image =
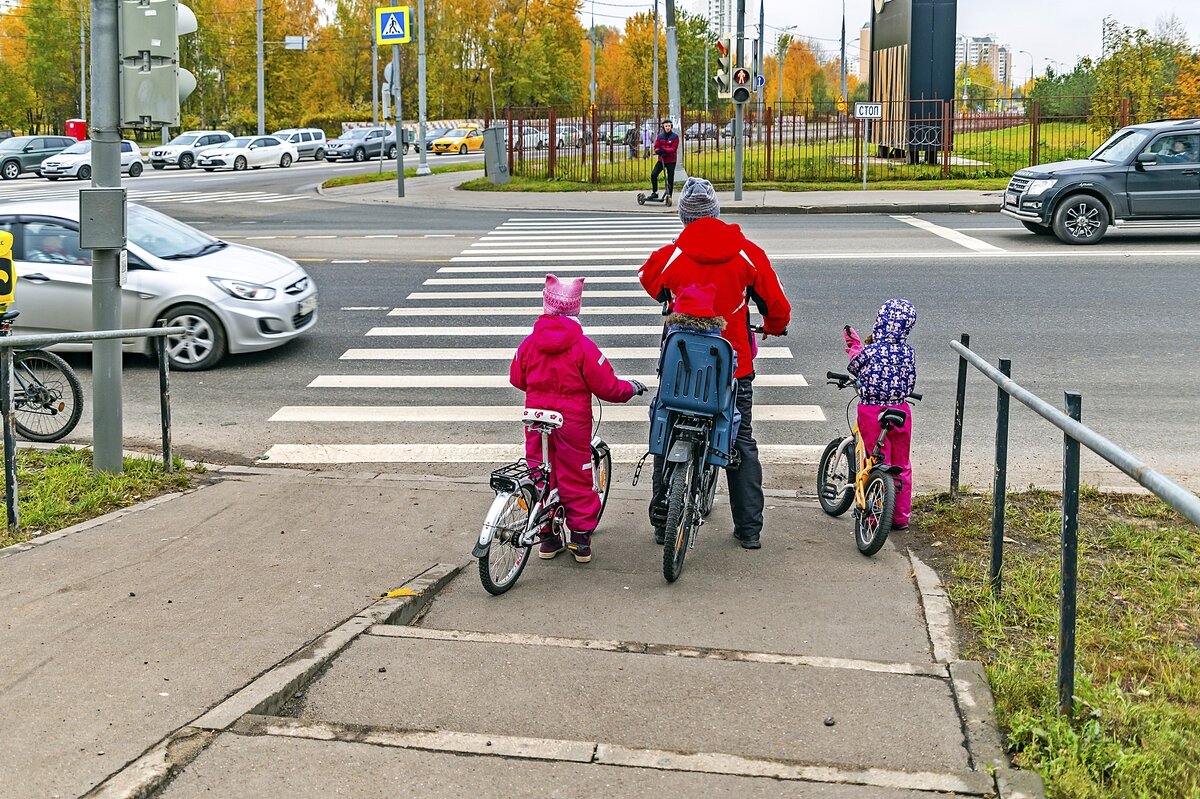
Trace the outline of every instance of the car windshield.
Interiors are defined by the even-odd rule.
[[[196,142],[199,137],[195,135],[179,135],[172,139],[167,145],[190,145]]]
[[[91,140],[85,140],[74,144],[62,151],[62,155],[79,154],[85,154],[90,152],[91,146]]]
[[[14,151],[23,149],[25,145],[32,140],[28,137],[15,137],[0,142],[0,152]]]
[[[351,130],[343,134],[342,138],[353,139],[360,139],[365,137],[369,131],[364,128],[360,128]]]
[[[128,205],[128,239],[143,250],[157,257],[169,260],[178,260],[194,257],[223,248],[226,244],[203,232],[170,217],[143,206]]]
[[[468,133],[468,131],[459,129],[448,132],[445,136],[445,138],[461,138],[465,137]]]
[[[240,137],[228,141],[219,146],[222,148],[239,148],[246,147],[251,142],[253,137]]]
[[[1148,132],[1137,130],[1117,131],[1107,142],[1106,142],[1090,156],[1090,160],[1097,160],[1112,163],[1121,163],[1126,161],[1138,152],[1148,137]]]

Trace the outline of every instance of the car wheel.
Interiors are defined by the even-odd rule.
[[[170,336],[166,338],[167,353],[171,368],[184,371],[199,371],[209,369],[216,365],[226,354],[226,336],[222,325],[213,313],[199,305],[184,305],[171,309],[166,315],[166,326],[171,327],[184,327],[187,332],[181,336]]]
[[[360,148],[354,151],[353,156],[353,160],[356,162],[361,162],[365,161],[367,157],[364,149]]]
[[[1054,213],[1053,232],[1063,243],[1085,245],[1094,244],[1100,241],[1106,233],[1109,222],[1109,215],[1103,203],[1089,195],[1074,195],[1063,200]]]
[[[1034,222],[1022,221],[1022,225],[1029,231],[1037,235],[1044,236],[1049,236],[1054,235],[1054,231],[1049,227]]]
[[[466,144],[462,144],[459,149],[459,155],[464,156],[468,154],[468,148]]]
[[[193,168],[195,162],[193,154],[185,153],[179,157],[179,168],[185,170]]]
[[[397,156],[397,145],[392,145],[388,148],[386,156],[388,160],[394,160]]]
[[[233,167],[233,171],[244,171],[247,167],[247,159],[243,156],[238,156],[235,160]]]
[[[129,172],[129,177],[138,177],[143,173],[144,169],[143,165],[139,162],[134,162],[130,165]]]
[[[287,168],[291,166],[292,162],[292,157],[288,152],[282,155],[279,166],[282,168]]]
[[[320,161],[325,159],[325,153],[324,149],[319,149],[315,152],[314,159],[316,161]]]
[[[2,167],[0,167],[0,176],[5,180],[9,180],[16,179],[21,173],[21,168],[18,162],[14,161],[9,161],[4,163]]]
[[[83,164],[79,167],[76,176],[79,180],[89,180],[93,174],[90,165]]]

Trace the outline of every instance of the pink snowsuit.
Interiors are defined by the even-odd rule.
[[[522,342],[510,367],[510,383],[526,393],[526,407],[557,411],[563,415],[565,424],[550,437],[549,454],[560,497],[566,509],[568,527],[575,533],[591,533],[595,528],[600,507],[599,497],[593,489],[591,451],[592,425],[592,394],[607,402],[624,403],[633,397],[635,390],[630,382],[617,378],[611,365],[592,341],[584,335],[577,319],[568,316],[544,315],[536,321],[532,334]],[[541,435],[526,431],[526,450],[529,461],[541,462]]]

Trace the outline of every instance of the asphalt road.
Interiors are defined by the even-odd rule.
[[[869,329],[875,311],[886,298],[900,295],[914,302],[920,314],[914,337],[924,402],[915,410],[914,458],[918,488],[946,485],[957,360],[948,344],[965,331],[986,359],[1011,358],[1015,380],[1057,406],[1065,388],[1083,392],[1083,420],[1159,469],[1200,488],[1200,469],[1193,454],[1200,437],[1188,400],[1198,395],[1196,373],[1185,360],[1200,344],[1192,319],[1200,302],[1193,268],[1200,253],[1200,229],[1116,231],[1098,247],[1071,249],[997,215],[929,215],[916,220],[890,216],[744,216],[736,220],[771,256],[796,309],[789,337],[764,344],[788,349],[790,357],[761,361],[759,372],[784,384],[759,387],[757,403],[782,408],[780,420],[755,422],[760,443],[810,452],[767,469],[770,486],[812,491],[814,451],[843,430],[846,396],[823,384],[825,370],[844,368],[841,325]],[[321,293],[320,321],[313,332],[273,352],[233,357],[213,372],[173,375],[175,442],[186,454],[233,462],[289,462],[275,446],[372,445],[496,445],[520,441],[516,424],[461,416],[461,407],[517,405],[521,397],[511,389],[456,387],[450,377],[476,375],[503,382],[504,360],[472,360],[485,347],[514,349],[534,317],[481,313],[466,317],[418,308],[536,306],[537,299],[489,298],[484,292],[538,289],[513,282],[559,268],[605,277],[614,284],[589,283],[584,306],[647,307],[636,297],[601,298],[596,291],[637,289],[631,273],[650,249],[673,238],[663,215],[631,209],[628,215],[454,211],[358,205],[319,198],[308,189],[335,167],[298,166],[219,178],[296,196],[296,202],[251,205],[190,203],[163,209],[220,237],[273,250],[297,259],[310,271]],[[1009,485],[1054,484],[1060,480],[1062,438],[1053,428],[1014,403]],[[964,482],[989,486],[994,442],[995,389],[973,372],[968,392]],[[148,360],[126,359],[126,434],[132,442],[151,447],[157,432],[154,371]],[[615,328],[653,326],[654,315],[616,314],[590,320],[613,332],[596,335],[602,347],[654,346],[654,336]],[[328,468],[483,474],[485,466],[457,463],[356,463],[351,460]],[[343,357],[352,351],[372,348],[459,350],[427,360],[360,360]],[[505,233],[534,240],[507,260],[453,261],[481,242],[483,256],[495,255]],[[641,419],[610,420],[601,429],[608,441],[633,447],[645,437]],[[572,235],[592,239],[605,228],[639,237],[625,252],[609,253],[601,240],[571,248]],[[1093,459],[1085,461],[1084,478],[1101,485],[1127,484],[1116,472]],[[327,418],[287,421],[308,406],[337,407]],[[616,361],[619,372],[652,373],[652,361]],[[506,327],[465,336],[425,327]],[[147,180],[194,182],[195,176],[149,176]],[[432,291],[453,293],[437,300],[409,296]],[[90,439],[88,415],[74,439]],[[87,376],[87,357],[73,356],[73,363]],[[440,409],[427,418],[413,415],[415,408]],[[232,190],[214,180],[211,190]]]

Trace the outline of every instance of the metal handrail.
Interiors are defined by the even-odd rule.
[[[162,338],[187,334],[186,328],[180,326],[166,327],[165,322],[161,327],[0,337],[0,425],[2,429],[6,513],[8,526],[14,529],[19,526],[13,374],[13,351],[34,349],[65,343],[77,343],[105,340],[135,338]],[[162,438],[162,453],[164,468],[169,472],[174,470],[171,448],[171,426],[168,347],[158,346],[157,359],[158,363]]]

